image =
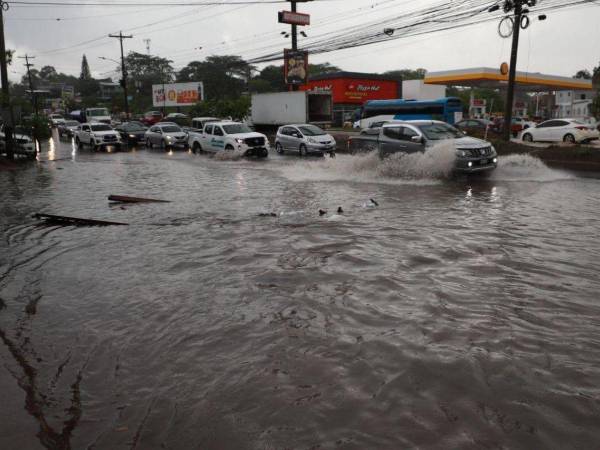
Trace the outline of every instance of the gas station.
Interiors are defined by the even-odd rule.
[[[424,84],[442,85],[465,88],[482,88],[504,90],[508,87],[508,74],[506,70],[483,67],[433,72],[426,73]],[[550,93],[556,91],[593,91],[592,81],[539,73],[516,71],[515,91],[521,98],[530,93]],[[477,104],[471,90],[471,100],[470,111],[477,111],[478,115],[485,116],[485,105]],[[516,115],[526,115],[526,105],[517,107]],[[514,106],[519,106],[520,101],[516,101]]]

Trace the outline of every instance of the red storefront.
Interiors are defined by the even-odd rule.
[[[300,86],[300,90],[319,91],[331,91],[333,99],[334,119],[335,125],[340,125],[346,121],[352,121],[352,115],[366,100],[380,100],[402,98],[402,80],[375,74],[348,72],[337,72],[311,77],[306,85]]]

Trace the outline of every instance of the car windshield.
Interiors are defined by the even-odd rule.
[[[316,126],[312,125],[304,125],[298,127],[302,133],[306,136],[318,136],[327,134],[323,131],[323,130]]]
[[[17,126],[14,129],[14,134],[23,135],[30,135],[32,130],[25,127]]]
[[[66,121],[65,124],[65,126],[78,126],[79,124],[79,122],[77,121]]]
[[[181,132],[181,128],[177,126],[164,126],[160,129],[162,129],[162,131],[166,133]]]
[[[58,114],[55,114],[51,115],[51,118],[56,119],[60,119],[64,118],[60,115]]]
[[[107,109],[103,108],[98,108],[96,109],[88,109],[87,111],[87,115],[92,117],[103,116],[109,116]]]
[[[91,130],[94,131],[110,131],[113,129],[109,126],[104,124],[95,124],[91,125]]]
[[[457,138],[465,136],[459,131],[455,128],[447,124],[443,123],[434,123],[432,124],[423,125],[417,126],[429,140],[440,140]]]
[[[125,125],[126,130],[131,131],[143,131],[147,128],[138,123],[130,123]]]
[[[253,131],[247,126],[243,124],[230,124],[228,125],[223,125],[222,127],[224,130],[226,134],[234,134],[249,133]]]

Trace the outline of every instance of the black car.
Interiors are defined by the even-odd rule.
[[[115,129],[121,136],[123,142],[127,142],[128,145],[139,145],[145,143],[145,135],[147,128],[143,123],[135,121],[131,121],[120,124]]]

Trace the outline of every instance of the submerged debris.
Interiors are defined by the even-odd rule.
[[[109,201],[117,202],[130,203],[154,202],[161,202],[166,203],[171,201],[166,200],[146,198],[135,197],[119,195],[109,195],[108,198]]]
[[[126,223],[114,222],[101,220],[71,217],[39,213],[35,213],[33,217],[43,220],[46,223],[51,223],[56,225],[69,226],[98,226],[121,225],[129,225]]]

